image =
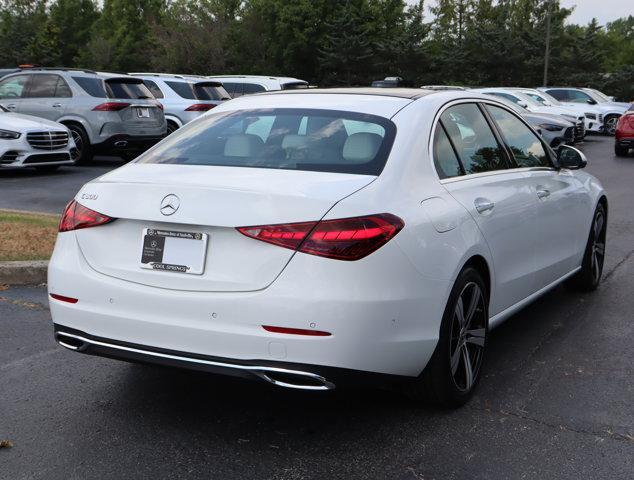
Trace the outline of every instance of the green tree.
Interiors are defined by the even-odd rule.
[[[47,25],[47,29],[54,31],[58,39],[57,43],[59,64],[65,66],[73,66],[80,52],[85,49],[90,39],[92,28],[99,17],[98,5],[92,0],[56,0],[50,7]]]

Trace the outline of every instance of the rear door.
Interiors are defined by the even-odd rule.
[[[462,103],[447,108],[440,117],[440,122],[450,140],[453,151],[444,150],[446,155],[456,154],[465,174],[441,180],[446,188],[471,215],[476,222],[488,245],[492,256],[495,281],[495,287],[492,291],[490,310],[493,316],[525,298],[535,291],[535,239],[537,235],[536,196],[531,190],[525,173],[512,168],[506,150],[492,129],[479,105],[475,103]],[[435,159],[437,166],[450,165],[454,163],[451,159]],[[444,174],[456,174],[455,169]]]
[[[71,100],[72,96],[71,89],[65,81],[60,75],[48,73],[35,73],[31,75],[31,79],[18,109],[19,113],[36,116],[56,121],[63,116]]]
[[[518,167],[529,169],[526,173],[530,187],[537,200],[537,230],[539,234],[535,236],[536,256],[536,280],[538,289],[546,286],[562,277],[576,267],[586,242],[586,236],[577,233],[586,231],[587,213],[592,207],[582,185],[569,171],[555,169],[545,146],[538,136],[520,119],[508,111],[498,106],[487,105],[488,110],[495,121],[505,142],[508,146]]]
[[[21,104],[23,95],[25,94],[28,83],[31,75],[23,74],[6,77],[0,81],[0,104],[8,110],[17,113]]]

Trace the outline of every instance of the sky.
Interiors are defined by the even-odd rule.
[[[567,8],[575,7],[572,15],[568,18],[568,22],[583,25],[587,24],[595,16],[601,25],[622,17],[630,15],[634,15],[634,0],[560,0],[561,6]],[[427,19],[430,20],[430,16],[428,11],[428,7],[436,2],[433,0],[425,0]],[[406,0],[411,4],[416,3],[415,0]]]

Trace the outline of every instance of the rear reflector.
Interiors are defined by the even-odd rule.
[[[99,213],[84,206],[73,200],[67,205],[59,225],[59,232],[65,232],[107,224],[115,220],[115,219]]]
[[[69,303],[74,304],[78,302],[78,299],[61,295],[50,293],[51,298],[61,301]]]
[[[120,102],[105,102],[94,107],[92,111],[119,111],[124,109],[130,106],[130,103]]]
[[[329,332],[315,330],[303,329],[291,328],[272,326],[262,326],[267,331],[275,333],[288,334],[310,336],[330,336],[333,335]]]
[[[313,222],[245,227],[236,228],[243,234],[252,238],[309,254],[342,260],[358,260],[370,254],[385,244],[404,227],[404,222],[397,216],[387,213],[366,216]]]
[[[194,104],[190,106],[184,111],[207,111],[212,109],[216,107],[216,105],[214,104]]]

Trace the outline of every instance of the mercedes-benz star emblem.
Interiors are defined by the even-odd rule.
[[[169,216],[173,214],[178,210],[180,205],[180,201],[179,197],[173,194],[169,194],[163,198],[161,202],[160,208],[160,212],[165,216]]]

